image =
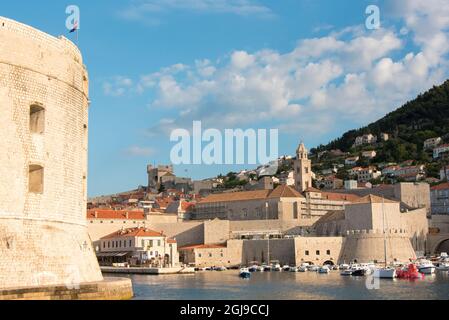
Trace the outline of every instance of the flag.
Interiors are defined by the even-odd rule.
[[[78,30],[78,21],[75,21],[73,27],[69,32],[70,33],[72,33]]]

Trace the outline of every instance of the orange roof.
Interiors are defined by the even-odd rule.
[[[309,192],[322,193],[322,191],[316,188],[312,187],[308,187],[305,191],[306,193]]]
[[[447,181],[446,183],[442,183],[438,185],[431,187],[431,190],[444,190],[449,189],[449,184]]]
[[[185,246],[177,249],[179,250],[183,250],[198,249],[213,249],[222,248],[226,248],[226,245],[216,244],[199,244],[201,245],[197,245]]]
[[[199,204],[219,202],[242,201],[248,200],[263,199],[267,198],[271,190],[254,190],[256,191],[251,191],[235,192],[227,193],[211,194],[206,197],[199,202]]]
[[[161,232],[158,232],[153,230],[141,227],[139,228],[131,228],[127,229],[119,230],[106,236],[100,239],[107,239],[119,237],[162,237],[166,236]]]
[[[326,192],[322,192],[322,198],[325,199],[335,201],[344,201],[353,202],[361,198],[359,196],[354,194],[338,193]]]
[[[352,202],[353,204],[357,204],[376,203],[398,203],[398,202],[384,198],[371,194],[368,195]]]
[[[181,206],[182,210],[186,211],[189,210],[193,209],[195,207],[195,203],[190,202],[182,201]]]
[[[269,194],[269,198],[292,198],[296,198],[298,197],[303,198],[303,195],[299,193],[299,192],[287,185],[280,185]]]
[[[125,219],[134,220],[143,220],[145,219],[144,212],[142,211],[126,211],[120,210],[98,209],[92,209],[87,211],[87,219],[106,219],[127,220]]]

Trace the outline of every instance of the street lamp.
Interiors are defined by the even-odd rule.
[[[267,250],[267,265],[271,264],[270,263],[270,233],[269,229],[268,229],[268,233]],[[266,215],[267,227],[268,228],[268,209],[269,205],[268,202],[265,202]]]

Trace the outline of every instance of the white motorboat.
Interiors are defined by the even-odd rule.
[[[272,271],[272,267],[269,265],[264,265],[263,268],[263,270],[268,272],[271,271]]]
[[[326,265],[323,266],[318,269],[318,273],[323,274],[328,274],[330,272],[330,268]]]
[[[315,272],[317,272],[318,271],[320,267],[315,265],[308,266],[308,271]]]
[[[374,269],[373,276],[376,278],[392,279],[396,278],[396,269],[387,267],[383,268],[378,268]]]
[[[226,267],[222,266],[218,267],[216,267],[215,270],[218,271],[225,271],[228,269]]]
[[[340,273],[340,275],[345,276],[351,276],[353,272],[353,270],[349,268],[347,269],[343,269]]]
[[[257,266],[257,271],[260,272],[264,272],[265,270],[264,271],[265,267],[266,266]]]
[[[256,272],[258,268],[258,266],[257,265],[253,265],[248,268],[249,272]]]
[[[307,272],[308,271],[308,267],[303,265],[304,266],[300,266],[298,269],[298,272]]]
[[[239,277],[246,279],[250,278],[251,276],[251,274],[248,268],[241,268],[239,272]]]
[[[272,271],[282,271],[282,269],[279,263],[274,263],[272,266]]]
[[[348,264],[340,264],[339,269],[342,270],[346,270],[350,268],[350,265]]]
[[[290,271],[290,266],[286,265],[285,265],[282,267],[282,271]]]
[[[298,270],[299,268],[295,266],[291,267],[290,267],[289,271],[292,272],[298,272]]]
[[[436,268],[431,261],[424,259],[423,259],[418,263],[417,268],[418,266],[418,271],[423,274],[432,274],[435,272]]]
[[[449,271],[449,263],[445,262],[441,263],[436,267],[436,270],[441,271]]]

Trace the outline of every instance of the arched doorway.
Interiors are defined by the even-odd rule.
[[[327,265],[334,266],[335,265],[333,261],[329,260],[328,260],[324,262],[323,265]]]
[[[438,254],[442,253],[443,252],[449,253],[449,239],[446,239],[439,243],[437,247],[436,248],[435,252]]]

